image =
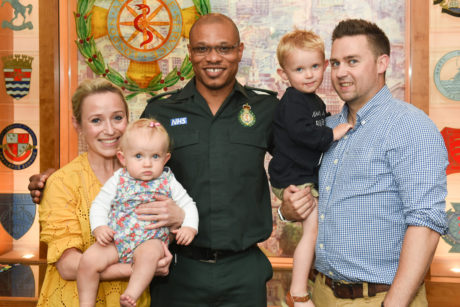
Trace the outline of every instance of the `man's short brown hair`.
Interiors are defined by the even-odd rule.
[[[384,32],[374,23],[361,19],[347,19],[339,22],[339,23],[335,28],[332,35],[332,42],[337,39],[347,36],[365,35],[369,44],[371,49],[376,57],[377,57],[383,54],[390,55],[390,43],[388,38]]]

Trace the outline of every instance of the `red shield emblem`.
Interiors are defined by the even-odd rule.
[[[460,129],[450,128],[446,127],[441,131],[442,137],[443,135],[444,140],[448,153],[449,164],[446,171],[447,175],[460,172]]]
[[[7,157],[16,162],[21,162],[28,158],[31,153],[32,146],[29,142],[29,134],[25,133],[8,133],[6,137],[7,142],[7,146],[5,152],[4,152]]]
[[[37,156],[37,138],[33,130],[24,124],[16,123],[8,126],[0,132],[0,160],[5,166],[14,170],[19,170],[24,169],[33,164]]]

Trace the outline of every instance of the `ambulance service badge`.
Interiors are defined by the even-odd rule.
[[[239,114],[239,121],[242,125],[246,127],[250,127],[254,125],[256,121],[256,117],[254,113],[251,110],[251,106],[247,103],[242,106],[242,109]]]

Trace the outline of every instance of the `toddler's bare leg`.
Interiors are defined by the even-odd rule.
[[[135,306],[137,300],[149,284],[151,281],[154,275],[158,261],[164,256],[163,248],[160,240],[156,239],[152,239],[144,242],[135,249],[133,257],[133,271],[127,287],[124,293],[120,297],[120,304],[124,307],[131,307]]]
[[[296,248],[294,253],[292,279],[290,289],[291,296],[303,296],[307,294],[307,288],[308,274],[312,266],[314,255],[314,251],[317,234],[317,214],[318,214],[316,207],[302,223],[303,231],[303,235]],[[295,306],[311,306],[313,305],[311,301],[307,303],[295,303]]]
[[[100,277],[100,273],[105,270],[108,266],[117,262],[118,260],[118,253],[114,243],[105,246],[95,243],[84,252],[79,265],[77,275],[77,284],[79,296],[80,306],[88,307],[91,306],[95,306]]]

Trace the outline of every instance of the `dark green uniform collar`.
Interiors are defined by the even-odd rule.
[[[195,84],[195,78],[193,78],[193,79],[189,81],[179,94],[176,97],[177,100],[184,100],[195,95],[197,91]],[[247,91],[244,86],[242,86],[237,80],[234,87],[234,88],[230,95],[230,96],[234,94],[232,93],[238,92],[242,94],[245,98],[249,98]]]

